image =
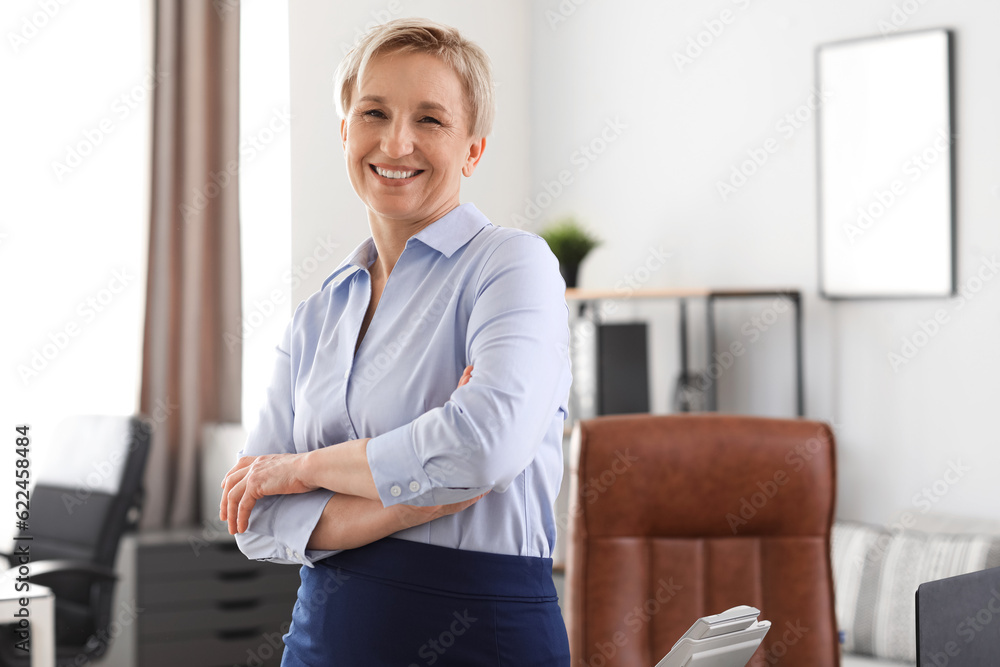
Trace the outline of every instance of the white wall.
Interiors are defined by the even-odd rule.
[[[796,286],[805,292],[807,416],[836,422],[840,456],[839,515],[891,524],[906,510],[996,516],[1000,492],[995,480],[1000,461],[994,418],[1000,398],[997,382],[1000,279],[988,283],[959,311],[957,299],[831,303],[817,298],[815,127],[811,118],[793,133],[778,127],[783,117],[807,102],[814,81],[813,58],[817,43],[879,34],[879,21],[892,21],[895,1],[850,0],[833,4],[795,0],[632,2],[538,3],[533,9],[532,161],[536,193],[559,169],[574,168],[575,181],[545,213],[576,212],[607,240],[583,265],[583,286],[608,287],[636,270],[653,244],[674,252],[670,265],[649,277],[650,287],[714,286],[719,287]],[[1000,93],[994,83],[1000,52],[995,29],[1000,23],[1000,5],[982,0],[911,2],[904,28],[951,27],[956,33],[958,277],[963,286],[1000,247],[997,147],[1000,143]],[[752,362],[763,393],[787,392],[787,327],[776,326],[756,343],[767,355]],[[746,184],[724,201],[715,187],[747,153],[775,138],[780,148]],[[894,372],[886,358],[941,307],[950,320],[910,362]],[[675,366],[667,334],[653,336],[654,404],[665,411]],[[628,126],[586,170],[577,173],[570,157],[577,146],[596,137],[608,118],[619,118]],[[727,8],[732,19],[692,63],[679,68],[673,57]],[[719,322],[718,347],[742,338],[740,326],[767,306],[759,304],[728,315],[729,325]],[[945,476],[953,460],[969,467],[953,485],[938,482],[939,502],[913,498]],[[769,413],[781,403],[753,396],[729,404],[739,410],[755,401]],[[634,311],[662,328],[670,323],[649,306]],[[749,355],[733,366],[732,385]]]
[[[363,208],[350,189],[344,169],[332,100],[332,76],[344,45],[369,21],[422,14],[460,27],[491,53],[500,85],[500,116],[484,162],[462,193],[500,224],[536,229],[562,213],[577,213],[605,242],[582,266],[584,287],[612,287],[620,281],[642,279],[648,287],[795,287],[805,296],[806,402],[808,416],[834,422],[839,440],[840,516],[893,523],[904,509],[919,515],[930,503],[913,497],[943,478],[953,460],[969,467],[953,485],[939,482],[934,512],[993,516],[1000,498],[994,479],[1000,458],[991,418],[1000,393],[997,387],[1000,280],[989,282],[959,311],[956,299],[830,303],[817,297],[815,139],[812,117],[792,132],[782,119],[808,103],[814,82],[813,53],[819,43],[876,34],[902,0],[846,0],[835,5],[797,0],[627,1],[544,0],[503,3],[415,0],[357,4],[291,0],[291,51],[293,264],[314,252],[318,238],[331,234],[340,250],[293,292],[293,302],[305,297],[368,232]],[[1000,25],[1000,5],[985,0],[909,1],[904,28],[949,27],[956,31],[958,273],[961,286],[999,249],[1000,168],[994,155],[1000,139],[1000,96],[994,83],[1000,57],[994,26]],[[742,341],[750,351],[722,375],[722,400],[729,410],[791,415],[790,314],[777,313],[778,322],[765,331],[754,323],[772,314],[768,300],[719,309],[717,349]],[[653,411],[668,412],[677,366],[675,305],[620,305],[609,318],[650,320]],[[748,182],[724,201],[715,188],[747,154],[771,137],[780,147]],[[940,307],[951,319],[909,363],[894,372],[886,359]],[[693,62],[679,69],[673,57],[727,8],[733,18]],[[647,274],[640,269],[654,251],[672,253],[665,267]],[[706,356],[695,327],[692,358]],[[591,143],[602,152],[591,161],[581,149]],[[699,323],[703,311],[692,303],[692,317]]]

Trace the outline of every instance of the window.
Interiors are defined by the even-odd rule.
[[[7,27],[0,53],[0,88],[6,102],[0,108],[0,126],[5,127],[4,158],[0,163],[0,287],[4,307],[3,336],[7,360],[0,381],[0,401],[5,408],[0,430],[0,472],[13,470],[14,425],[30,425],[32,473],[45,467],[46,444],[59,420],[70,414],[129,414],[137,411],[144,309],[149,187],[151,97],[158,80],[152,69],[151,2],[108,0],[97,3],[17,1],[4,3],[0,25]],[[0,495],[0,539],[13,535],[13,493]]]
[[[244,0],[240,5],[240,196],[243,314],[238,333],[243,343],[243,423],[248,430],[254,426],[271,377],[275,357],[274,347],[279,341],[292,312],[291,287],[294,278],[291,272],[291,214],[288,7],[286,0]]]

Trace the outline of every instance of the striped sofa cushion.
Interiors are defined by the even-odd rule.
[[[957,535],[908,531],[892,533],[879,527],[853,522],[839,521],[834,524],[832,535],[832,557],[837,621],[844,638],[844,651],[886,659],[915,662],[915,591],[921,583],[993,567],[1000,566],[1000,538],[992,535]]]

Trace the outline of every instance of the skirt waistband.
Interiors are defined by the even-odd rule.
[[[355,549],[342,551],[315,563],[317,567],[337,569],[364,578],[377,579],[400,587],[453,596],[527,602],[550,602],[558,600],[552,577],[552,558],[528,557],[456,549],[393,538],[385,538],[371,544]]]

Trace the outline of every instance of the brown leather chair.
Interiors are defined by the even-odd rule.
[[[830,540],[835,494],[834,436],[828,426],[819,422],[707,414],[658,416],[634,415],[600,417],[578,423],[574,431],[571,513],[567,561],[566,610],[573,667],[653,667],[698,617],[718,613],[741,603],[757,607],[772,627],[751,660],[750,666],[831,667],[839,663],[830,556]]]

